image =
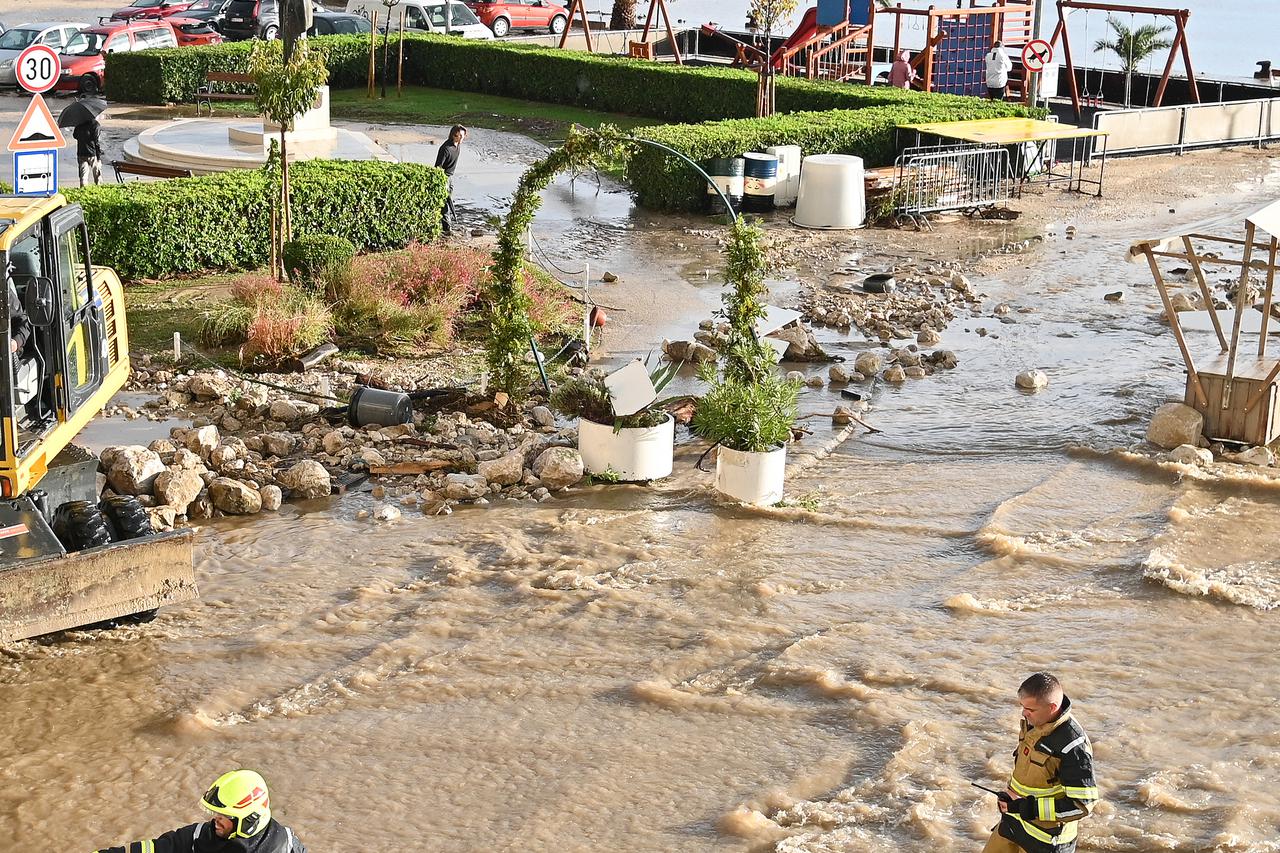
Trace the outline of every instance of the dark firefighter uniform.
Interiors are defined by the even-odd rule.
[[[252,837],[224,839],[216,835],[212,821],[185,826],[163,834],[154,840],[132,842],[128,845],[105,848],[97,853],[307,853],[305,846],[293,834],[291,830],[272,819],[264,830]]]
[[[1070,699],[1065,697],[1058,718],[1042,726],[1029,727],[1025,719],[1021,723],[1018,747],[1014,754],[1014,770],[1007,786],[1018,798],[1003,817],[984,848],[982,853],[1071,853],[1075,850],[1079,819],[1088,815],[1099,796],[1094,777],[1091,743],[1082,727],[1072,717]]]

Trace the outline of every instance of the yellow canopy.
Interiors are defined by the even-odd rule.
[[[1000,145],[1010,145],[1048,140],[1106,136],[1107,132],[1064,124],[1024,118],[1011,117],[978,120],[900,125],[901,127],[936,136],[972,142]]]

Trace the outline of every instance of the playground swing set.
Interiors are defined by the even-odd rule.
[[[630,57],[652,60],[656,59],[653,42],[649,39],[658,22],[658,18],[661,17],[673,55],[671,59],[677,64],[684,64],[675,36],[670,14],[665,0],[649,0],[648,10],[641,40],[629,42],[629,53]],[[591,28],[583,0],[571,0],[568,12],[568,23],[561,35],[558,47],[565,48],[576,15],[581,25],[587,51],[594,52]]]
[[[1061,40],[1064,69],[1076,118],[1082,118],[1082,106],[1099,107],[1103,102],[1103,90],[1105,71],[1101,63],[1097,63],[1097,80],[1095,89],[1090,87],[1090,69],[1086,66],[1082,72],[1083,90],[1076,76],[1069,30],[1067,23],[1069,13],[1077,10],[1084,11],[1084,35],[1088,57],[1092,57],[1095,44],[1089,40],[1089,13],[1095,11],[1130,15],[1130,31],[1137,15],[1151,15],[1156,19],[1163,17],[1171,18],[1176,29],[1153,101],[1150,95],[1154,53],[1147,54],[1147,89],[1144,105],[1160,107],[1177,57],[1181,54],[1192,101],[1198,104],[1200,99],[1186,35],[1186,25],[1190,15],[1190,10],[1151,7],[1128,4],[1101,2],[1090,0],[1057,0],[1058,22],[1050,41],[1053,46]],[[1126,84],[1126,101],[1129,100],[1128,82]]]

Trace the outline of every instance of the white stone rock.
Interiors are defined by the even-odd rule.
[[[187,510],[204,489],[205,485],[202,477],[196,471],[188,469],[165,470],[157,475],[154,482],[154,491],[156,496],[162,503],[174,507],[179,514],[187,514]]]
[[[159,455],[153,451],[141,446],[134,445],[121,448],[113,457],[113,462],[107,473],[107,481],[111,488],[119,494],[138,495],[151,494],[156,477],[167,469]]]
[[[295,464],[279,476],[279,480],[297,499],[311,499],[328,496],[332,489],[329,472],[321,464],[313,460],[304,460]]]
[[[204,468],[204,463],[199,455],[185,448],[180,448],[174,453],[171,465],[174,467],[186,470],[199,470]]]
[[[883,365],[883,358],[877,353],[868,351],[860,353],[855,360],[855,370],[865,376],[870,376],[879,373]]]
[[[884,381],[897,384],[905,381],[906,375],[903,368],[895,365],[888,368],[883,372],[882,377]]]
[[[221,442],[220,435],[217,427],[210,425],[188,431],[183,442],[187,449],[197,454],[203,459],[208,459],[210,454]]]
[[[264,486],[260,489],[261,507],[263,511],[275,511],[280,509],[283,500],[282,491],[278,486],[269,484]]]
[[[554,414],[548,407],[539,405],[534,407],[530,412],[530,416],[535,424],[539,427],[548,428],[555,426],[555,418]]]
[[[289,455],[296,448],[296,439],[293,434],[285,432],[264,433],[261,437],[264,454],[282,457]]]
[[[230,385],[227,381],[224,374],[200,374],[192,377],[185,390],[196,397],[202,399],[214,399],[226,396],[230,393]]]
[[[1273,465],[1275,461],[1275,457],[1271,450],[1266,447],[1260,446],[1249,448],[1235,455],[1234,460],[1239,463],[1252,465],[1260,467],[1269,467]]]
[[[215,470],[222,470],[228,467],[229,464],[239,459],[239,454],[236,447],[228,444],[222,444],[215,448],[208,456],[208,460],[209,466]]]
[[[919,331],[917,335],[917,341],[920,346],[934,346],[938,344],[941,339],[939,334],[934,330],[926,328]]]
[[[1183,444],[1173,449],[1168,456],[1169,460],[1177,463],[1191,465],[1205,465],[1213,463],[1213,455],[1210,450],[1190,444]]]
[[[162,505],[145,509],[154,531],[168,531],[173,529],[176,522],[176,518],[180,511],[171,506]]]
[[[393,522],[398,520],[402,517],[402,513],[400,509],[394,505],[390,504],[383,504],[374,510],[373,517],[376,521],[383,522]]]
[[[228,515],[240,515],[255,514],[263,508],[260,494],[253,488],[237,480],[221,477],[214,480],[209,487],[209,494],[214,506]]]
[[[488,490],[488,484],[484,477],[479,474],[474,475],[459,473],[452,473],[446,476],[445,491],[446,498],[457,500],[469,500],[483,496]]]
[[[1048,376],[1042,371],[1038,369],[1031,369],[1019,373],[1015,378],[1015,383],[1017,387],[1025,390],[1039,390],[1046,387],[1049,383]]]
[[[1160,406],[1154,413],[1146,434],[1147,440],[1163,449],[1172,449],[1184,444],[1196,445],[1203,429],[1203,416],[1196,410],[1182,403],[1172,402]]]
[[[533,472],[546,489],[555,490],[575,484],[581,480],[584,474],[583,462],[579,452],[571,448],[553,447],[545,450],[537,457],[532,467]]]
[[[853,372],[849,367],[839,364],[830,366],[828,373],[829,381],[833,384],[846,384],[852,381],[852,376]]]
[[[296,419],[300,416],[301,412],[298,404],[294,401],[286,399],[278,399],[271,402],[269,412],[271,419],[288,423]]]
[[[322,440],[322,445],[325,452],[331,455],[338,456],[348,445],[348,440],[343,435],[341,430],[333,430],[325,435]]]
[[[520,481],[524,470],[523,466],[524,458],[523,453],[517,450],[490,461],[478,463],[477,470],[488,482],[502,485],[514,485]]]
[[[854,414],[847,406],[841,405],[837,405],[832,416],[832,421],[834,425],[846,425],[852,422]]]
[[[803,385],[805,381],[805,375],[799,371],[788,371],[785,377],[786,381]]]

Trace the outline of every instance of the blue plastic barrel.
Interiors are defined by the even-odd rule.
[[[775,197],[778,167],[778,159],[774,154],[760,153],[745,153],[744,210],[752,212],[764,212],[773,210],[775,206]]]

